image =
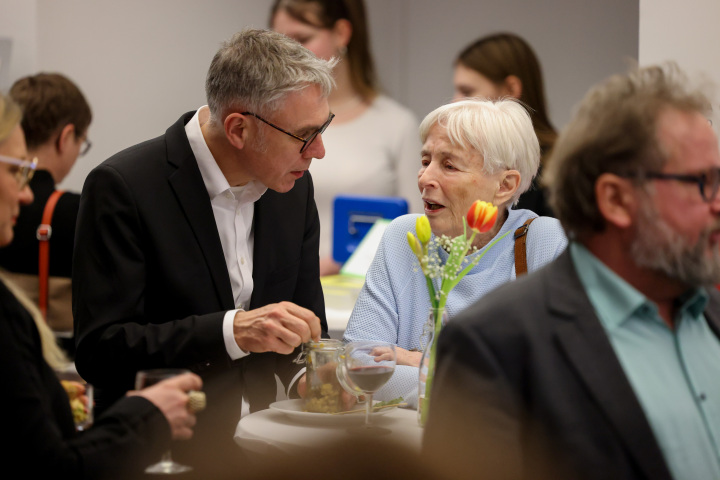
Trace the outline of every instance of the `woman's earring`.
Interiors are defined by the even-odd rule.
[[[345,57],[347,53],[347,47],[344,45],[340,47],[338,51],[338,55],[341,57]]]

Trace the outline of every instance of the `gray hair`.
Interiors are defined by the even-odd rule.
[[[489,176],[503,170],[517,170],[520,174],[520,184],[510,203],[515,203],[522,193],[528,190],[538,170],[540,159],[540,148],[529,113],[516,99],[505,98],[496,101],[473,99],[463,100],[439,107],[425,117],[419,128],[421,141],[425,142],[431,128],[436,124],[446,129],[451,143],[467,150],[472,149],[481,154],[483,159],[483,172]]]
[[[206,79],[206,95],[213,122],[221,123],[226,115],[233,109],[240,108],[258,113],[271,113],[279,108],[281,101],[290,93],[300,91],[311,85],[319,85],[323,96],[327,97],[335,84],[332,74],[336,59],[328,61],[317,58],[314,54],[290,38],[272,31],[256,29],[246,29],[237,33],[228,41],[223,44],[212,60]]]
[[[709,115],[711,105],[705,87],[692,85],[687,77],[674,62],[664,64],[637,69],[626,75],[616,75],[590,90],[580,104],[572,120],[563,131],[553,149],[544,177],[550,192],[550,204],[570,238],[579,238],[605,229],[605,221],[597,205],[595,194],[595,182],[603,173],[612,173],[622,177],[635,178],[645,172],[662,168],[668,158],[658,141],[656,127],[658,117],[667,108]]]

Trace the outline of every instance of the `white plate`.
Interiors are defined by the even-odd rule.
[[[365,414],[363,410],[359,410],[364,408],[364,404],[356,406],[357,412],[345,414],[334,414],[305,412],[302,410],[303,404],[303,400],[299,399],[278,401],[270,404],[270,409],[277,411],[294,420],[300,421],[304,423],[323,424],[341,424],[363,422]],[[373,413],[370,415],[374,418],[385,414],[395,408],[385,408]]]

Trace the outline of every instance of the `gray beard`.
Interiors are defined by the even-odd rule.
[[[637,230],[637,234],[631,246],[631,252],[636,264],[662,273],[691,287],[696,287],[720,284],[720,245],[713,249],[712,258],[706,258],[705,250],[708,245],[711,227],[702,232],[697,242],[691,244],[682,236],[671,228],[656,212],[649,202],[645,201],[639,211]]]

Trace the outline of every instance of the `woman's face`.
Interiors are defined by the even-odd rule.
[[[326,60],[338,55],[339,51],[343,45],[342,44],[333,30],[324,28],[316,27],[302,22],[290,16],[284,9],[279,9],[272,20],[272,27],[275,31],[283,34],[295,40],[311,51],[319,58]],[[311,21],[316,20],[311,13],[310,18]]]
[[[29,205],[33,200],[33,194],[27,184],[21,191],[16,175],[19,170],[18,166],[0,162],[0,246],[7,246],[13,239],[13,229],[19,213],[20,205]],[[0,144],[0,155],[20,160],[27,160],[27,152],[24,135],[20,126],[18,124],[7,139]]]
[[[483,159],[480,153],[452,145],[444,127],[435,124],[430,130],[421,152],[421,168],[418,175],[418,185],[421,192],[426,214],[434,234],[454,237],[463,233],[463,219],[474,200],[493,202],[504,172],[487,176],[483,171]]]
[[[496,84],[475,70],[467,67],[457,62],[454,73],[454,94],[453,101],[461,100],[470,97],[479,97],[490,100],[497,99],[507,94],[504,88]]]

